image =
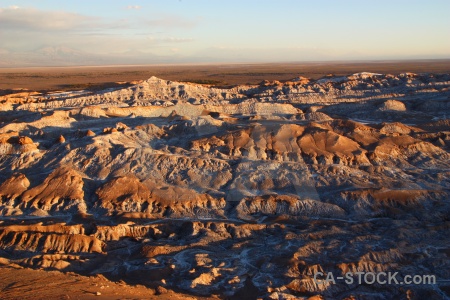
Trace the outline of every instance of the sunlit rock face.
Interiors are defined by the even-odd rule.
[[[345,77],[327,77],[317,80],[300,77],[287,82],[266,82],[254,86],[244,85],[226,89],[163,80],[155,77],[123,89],[117,88],[94,93],[78,92],[46,95],[29,93],[1,96],[0,119],[0,255],[7,264],[90,275],[101,274],[109,279],[205,296],[219,295],[225,298],[306,298],[320,295],[326,298],[403,299],[438,299],[449,296],[450,156],[450,75],[413,74],[387,75],[363,72]],[[398,272],[400,276],[429,274],[437,277],[436,285],[403,285],[319,283],[313,279],[316,272],[333,273],[336,278],[348,272]]]

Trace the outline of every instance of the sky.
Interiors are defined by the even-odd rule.
[[[240,62],[332,61],[345,60],[430,59],[450,58],[450,0],[379,0],[375,1],[355,0],[239,0],[150,0],[146,1],[130,0],[59,1],[47,0],[0,0],[0,66],[72,64],[70,65],[111,64]]]

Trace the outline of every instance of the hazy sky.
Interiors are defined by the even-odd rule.
[[[46,64],[45,57],[52,57],[57,60],[64,56],[82,65],[84,59],[112,61],[123,63],[146,61],[151,62],[214,62],[342,60],[432,58],[450,58],[450,0],[378,0],[374,1],[358,0],[271,0],[218,0],[92,1],[20,1],[0,0],[0,58],[0,62],[14,64],[19,59],[37,60],[36,64]]]

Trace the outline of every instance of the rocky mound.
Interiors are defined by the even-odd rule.
[[[407,110],[405,104],[399,101],[393,100],[387,100],[381,105],[379,109],[383,111],[389,110],[396,111],[405,111]]]
[[[33,211],[36,209],[43,211],[61,212],[66,211],[72,213],[82,213],[87,211],[87,206],[84,197],[84,184],[82,175],[78,172],[68,167],[62,167],[55,170],[40,184],[24,192],[21,196],[21,202],[19,206],[25,211],[29,210]]]

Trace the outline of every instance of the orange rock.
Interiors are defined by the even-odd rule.
[[[23,145],[29,144],[33,144],[33,140],[31,138],[24,136],[20,136],[18,140],[18,144]]]
[[[86,136],[88,136],[92,137],[96,135],[92,130],[88,130],[87,129]]]

